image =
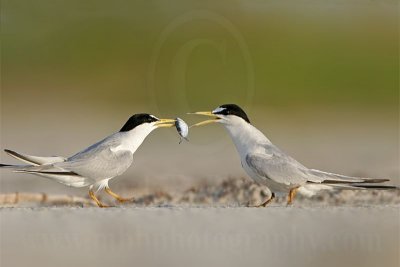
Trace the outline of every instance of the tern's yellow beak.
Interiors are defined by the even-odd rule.
[[[157,128],[167,127],[171,127],[175,126],[175,119],[160,119],[154,124],[158,127]]]
[[[218,116],[209,111],[205,111],[207,112],[198,112],[190,113],[188,114],[201,115],[210,117],[214,118],[212,119],[203,121],[193,125],[190,127],[199,126],[217,122],[221,119]]]

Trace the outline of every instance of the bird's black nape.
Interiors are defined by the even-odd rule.
[[[235,104],[225,104],[220,106],[212,113],[216,114],[225,115],[234,115],[239,117],[245,120],[246,122],[250,123],[250,121],[247,115],[242,108]]]
[[[126,132],[131,130],[140,125],[145,123],[149,123],[158,121],[158,119],[150,114],[143,113],[141,114],[136,114],[130,117],[129,119],[121,129],[120,132]]]

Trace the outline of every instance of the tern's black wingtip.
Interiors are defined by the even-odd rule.
[[[0,168],[5,167],[12,167],[12,165],[6,164],[0,164]]]
[[[358,184],[356,185],[352,185],[352,186],[360,188],[368,189],[385,190],[399,190],[400,188],[400,187],[389,185],[366,185]]]

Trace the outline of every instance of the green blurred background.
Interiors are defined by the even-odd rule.
[[[192,1],[37,1],[1,1],[2,53],[2,71],[3,89],[28,90],[43,95],[48,89],[63,95],[63,89],[74,96],[79,95],[83,101],[96,105],[104,101],[111,105],[153,104],[170,105],[167,96],[174,98],[171,91],[186,92],[187,104],[196,107],[205,102],[212,106],[228,101],[242,102],[247,90],[255,90],[250,104],[274,106],[340,104],[370,106],[398,106],[398,10],[394,1],[352,1],[348,4],[337,1],[322,4],[318,1],[291,1],[284,3],[280,1],[221,1],[217,4],[212,1],[197,2]],[[178,69],[185,72],[185,85],[174,81],[172,75],[181,65],[175,62],[187,43],[198,41],[186,56],[186,69]],[[156,65],[153,88],[149,88],[149,72],[152,64]],[[252,88],[248,88],[249,70],[254,78]],[[245,43],[244,52],[237,39],[236,32]],[[161,36],[170,25],[170,30],[160,44]],[[157,99],[153,99],[148,90],[156,90]],[[246,69],[246,64],[251,64],[250,70]]]
[[[222,103],[237,103],[245,108],[253,122],[288,152],[306,164],[342,173],[392,177],[396,180],[399,175],[398,129],[399,79],[398,1],[192,1],[35,1],[1,0],[1,146],[35,154],[71,154],[118,129],[131,114],[138,112],[149,112],[161,117],[180,116],[191,121],[185,112],[212,109]],[[177,147],[175,133],[156,133],[137,156],[136,176],[144,177],[147,182],[162,172],[164,180],[198,174],[202,177],[213,177],[243,175],[232,145],[222,129],[211,127],[193,132],[191,143]],[[164,166],[149,172],[146,166],[150,159]],[[3,179],[2,190],[17,190],[11,184]],[[36,178],[18,178],[18,181],[37,181]]]

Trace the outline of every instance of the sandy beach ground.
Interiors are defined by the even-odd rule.
[[[264,209],[237,207],[238,208],[210,207],[125,207],[105,209],[91,208],[22,208],[12,209],[4,208],[0,210],[1,224],[1,266],[183,266],[370,266],[399,266],[399,226],[400,204],[395,205],[335,206],[318,206],[288,207],[275,205]]]
[[[1,266],[203,266],[367,266],[399,266],[400,228],[400,191],[360,191],[323,192],[311,198],[299,195],[293,206],[286,206],[285,199],[281,198],[266,208],[252,208],[251,206],[260,203],[265,196],[263,188],[246,179],[229,179],[218,184],[193,187],[179,193],[171,194],[161,191],[148,194],[145,190],[125,190],[123,195],[131,195],[136,192],[136,201],[120,205],[103,196],[102,201],[115,206],[105,209],[97,208],[86,198],[69,198],[75,202],[62,201],[54,202],[58,195],[46,195],[45,201],[24,202],[24,194],[19,194],[20,202],[15,203],[9,194],[9,203],[0,209]]]

